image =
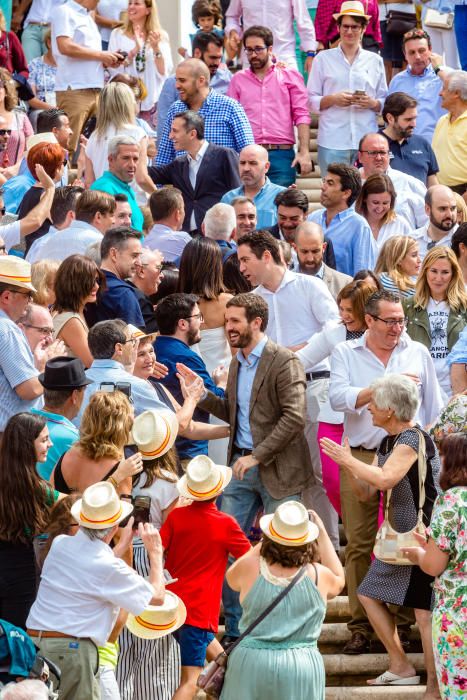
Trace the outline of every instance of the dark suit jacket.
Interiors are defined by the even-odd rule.
[[[182,230],[190,231],[190,221],[193,210],[195,214],[196,226],[200,231],[206,211],[219,201],[224,194],[232,189],[239,187],[241,183],[238,172],[238,154],[232,149],[216,145],[210,143],[202,160],[197,175],[195,190],[191,185],[189,175],[189,161],[186,155],[175,159],[170,163],[164,166],[152,166],[148,168],[149,174],[155,184],[172,185],[182,191],[185,207],[185,218]]]
[[[325,241],[327,244],[325,252],[323,258],[324,263],[329,267],[336,270],[336,264],[332,241],[325,236]],[[279,229],[279,225],[275,224],[274,226],[268,227],[264,229],[272,234],[277,240],[281,240]]]
[[[306,406],[306,381],[303,367],[294,353],[268,339],[259,361],[252,389],[250,403],[250,428],[253,440],[253,454],[259,461],[259,469],[262,482],[272,497],[278,499],[299,493],[314,482],[310,454],[304,433]],[[225,397],[217,397],[211,391],[199,406],[229,423],[231,429],[227,461],[232,461],[236,431],[238,360],[234,355],[230,365]]]

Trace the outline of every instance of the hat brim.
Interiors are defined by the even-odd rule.
[[[160,413],[162,418],[166,422],[168,429],[168,433],[164,442],[160,444],[158,448],[148,452],[143,437],[138,432],[138,425],[134,424],[131,433],[131,439],[141,453],[143,461],[150,461],[161,457],[169,451],[174,445],[178,435],[179,427],[178,420],[175,413],[169,409],[155,410],[155,412]]]
[[[187,615],[186,607],[182,600],[179,598],[178,606],[176,614],[176,622],[169,629],[161,630],[153,630],[143,626],[136,620],[135,616],[130,613],[126,622],[126,626],[132,634],[140,638],[147,639],[155,639],[164,637],[172,633],[181,627],[185,622]]]
[[[222,492],[231,481],[233,473],[230,467],[222,465],[215,465],[220,469],[222,477],[222,481],[213,493],[213,490],[204,496],[194,496],[188,489],[187,478],[186,474],[180,478],[177,484],[178,491],[182,497],[195,501],[205,501],[213,498]]]
[[[52,385],[44,383],[45,373],[41,373],[38,377],[38,380],[42,386],[46,389],[55,390],[69,390],[82,388],[88,385],[93,383],[93,381],[86,378],[83,382],[78,384],[64,385],[60,385],[54,384]]]
[[[12,279],[8,278],[1,274],[0,275],[0,283],[6,284],[10,287],[17,287],[22,289],[26,289],[31,292],[36,293],[37,291],[35,287],[30,283],[17,281],[17,280],[12,281]],[[0,228],[0,235],[1,233],[1,226]]]
[[[108,520],[99,522],[90,522],[81,518],[81,513],[82,499],[78,499],[71,508],[71,514],[78,524],[89,529],[106,529],[117,525],[132,513],[133,509],[133,505],[125,500],[120,500],[121,508],[121,513],[118,518],[109,522]]]
[[[347,16],[362,17],[366,19],[366,20],[370,22],[371,16],[366,15],[355,11],[350,11],[333,14],[333,17],[336,22],[338,18]]]
[[[271,532],[270,527],[274,514],[268,514],[270,515],[265,515],[260,518],[260,528],[267,537],[273,541],[279,544],[290,547],[296,547],[311,543],[317,539],[319,535],[319,530],[316,524],[310,521],[308,524],[308,534],[306,538],[298,542],[287,539]]]

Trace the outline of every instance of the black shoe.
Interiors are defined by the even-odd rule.
[[[226,649],[232,645],[233,643],[237,641],[238,637],[228,635],[224,635],[220,641],[221,646],[225,649]]]
[[[356,632],[352,634],[351,639],[346,643],[343,649],[343,653],[349,655],[356,655],[365,653],[369,653],[370,645],[369,640],[361,633]]]

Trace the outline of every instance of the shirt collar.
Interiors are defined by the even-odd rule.
[[[407,74],[416,78],[421,78],[425,77],[429,74],[433,74],[436,75],[432,66],[431,62],[425,69],[422,74],[416,75],[412,73],[410,66],[407,67]]]
[[[359,338],[348,342],[353,343],[353,347],[362,347],[366,349],[370,352],[372,352],[367,345],[367,340],[368,330]],[[410,339],[406,331],[404,330],[401,335],[398,342],[393,351],[393,352],[399,349],[404,349],[408,344]]]
[[[69,4],[74,10],[83,14],[87,14],[90,12],[86,8],[81,5],[73,0],[69,0]]]
[[[241,349],[237,353],[237,358],[240,364],[247,366],[251,366],[257,362],[261,356],[265,346],[269,338],[265,335],[263,338],[255,347],[250,353],[248,359],[245,358]]]
[[[314,276],[322,280],[324,276],[324,270],[325,272],[324,263],[322,263],[319,269],[315,274]]]
[[[191,162],[197,162],[201,161],[205,154],[210,143],[206,140],[204,140],[203,143],[198,152],[194,158],[188,153],[187,154],[188,160]]]
[[[76,427],[66,417],[59,414],[48,412],[43,409],[32,408],[30,412],[40,415],[44,417],[52,422],[61,424],[73,427],[77,431]]]
[[[97,359],[93,360],[91,367],[88,369],[101,368],[107,368],[120,369],[126,371],[123,365],[119,362],[110,358],[108,359]]]
[[[109,170],[108,170],[103,173],[103,177],[107,179],[112,180],[120,186],[121,186],[128,190],[132,190],[130,184],[123,181],[114,174]]]

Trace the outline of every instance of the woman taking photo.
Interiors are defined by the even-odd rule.
[[[60,265],[56,274],[54,287],[55,295],[54,311],[53,316],[54,338],[62,340],[66,346],[66,355],[80,358],[87,369],[94,362],[87,343],[88,329],[84,316],[84,308],[86,304],[95,303],[99,288],[103,289],[105,285],[105,277],[94,262],[86,256],[76,254],[68,257]]]
[[[18,413],[12,417],[6,425],[2,440],[4,449],[0,450],[0,618],[25,629],[27,616],[37,592],[35,557],[33,543],[34,538],[46,530],[49,522],[49,509],[61,496],[37,474],[36,463],[46,461],[48,448],[51,444],[45,418],[29,413]]]
[[[4,68],[0,68],[0,132],[4,132],[8,137],[5,149],[0,155],[0,167],[6,167],[15,165],[22,157],[26,147],[26,141],[34,132],[31,124],[23,111],[16,109],[18,104],[18,99],[15,85],[10,73]],[[33,176],[36,172],[32,170]]]
[[[358,499],[364,501],[375,498],[379,491],[387,492],[386,501],[390,514],[390,524],[399,534],[416,528],[420,515],[425,526],[429,524],[435,499],[437,495],[440,465],[437,450],[430,436],[415,425],[414,418],[418,409],[419,395],[416,383],[407,376],[389,374],[370,384],[372,396],[368,406],[375,427],[384,429],[388,434],[379,447],[373,464],[369,465],[353,457],[347,437],[343,446],[324,437],[321,441],[323,451],[346,470],[351,477],[349,481]],[[430,610],[433,579],[415,566],[399,566],[374,558],[366,575],[358,589],[358,596],[374,630],[385,647],[389,656],[389,669],[375,679],[368,681],[369,685],[417,685],[421,682],[412,663],[405,653],[396,630],[395,620],[387,606],[390,604],[414,608],[422,642],[427,679],[426,698],[432,700],[438,698],[431,637],[431,617]],[[425,498],[419,498],[424,467],[426,461],[424,485]],[[420,439],[426,456],[419,459]]]
[[[157,6],[155,0],[129,0],[128,9],[121,28],[117,28],[112,31],[109,42],[109,51],[127,52],[127,56],[123,63],[113,70],[111,68],[111,74],[125,72],[143,80],[147,90],[147,95],[141,104],[140,116],[155,126],[151,118],[165,80],[173,72],[173,64],[168,34],[162,28],[160,24]]]
[[[301,503],[290,501],[278,506],[274,514],[264,516],[259,520],[263,535],[261,543],[237,560],[227,571],[226,578],[230,588],[239,592],[243,613],[239,624],[241,633],[263,612],[301,570],[301,576],[289,592],[270,613],[232,652],[229,658],[221,700],[256,700],[263,697],[272,700],[308,698],[315,700],[324,700],[325,688],[325,674],[323,661],[317,647],[328,600],[338,595],[343,588],[345,580],[343,568],[320,519],[313,511],[310,515]]]
[[[380,249],[386,240],[396,234],[407,235],[411,232],[407,221],[395,213],[395,206],[396,194],[391,180],[387,175],[378,173],[370,176],[364,183],[354,209],[367,220],[372,232],[378,249]]]
[[[409,559],[429,575],[436,576],[434,587],[435,601],[432,618],[434,656],[439,688],[442,698],[465,698],[465,651],[467,647],[467,609],[462,603],[465,599],[465,534],[467,530],[467,437],[466,432],[448,435],[442,442],[441,449],[442,469],[440,479],[440,485],[444,493],[438,496],[434,506],[430,526],[427,532],[428,541],[420,537],[421,546],[404,550]]]
[[[414,239],[409,236],[403,235],[398,235],[386,240],[381,249],[376,263],[375,272],[379,277],[382,287],[387,291],[393,292],[402,297],[409,297],[415,295],[415,287],[417,276],[421,267],[421,261],[418,244]]]
[[[432,357],[439,383],[446,399],[452,395],[449,367],[447,357],[467,322],[467,297],[461,270],[454,253],[449,247],[436,246],[426,254],[416,285],[415,295],[403,302],[405,313],[408,320],[407,332],[412,339],[422,343],[428,348]]]

